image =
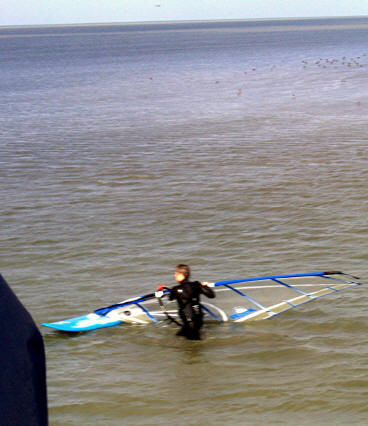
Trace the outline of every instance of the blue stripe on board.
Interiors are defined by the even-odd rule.
[[[235,319],[241,318],[255,312],[258,312],[255,309],[251,308],[248,309],[242,312],[232,314],[231,316],[230,314],[230,318]]]

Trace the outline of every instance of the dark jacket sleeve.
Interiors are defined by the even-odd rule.
[[[215,298],[215,292],[210,287],[201,285],[201,292],[206,296],[209,298]]]
[[[169,299],[171,301],[175,299],[176,299],[176,287],[172,287],[174,288],[168,289],[170,290]]]
[[[1,343],[0,360],[0,400],[1,426],[44,426],[48,424],[45,358],[43,339],[31,316],[21,303],[0,274],[0,339]]]

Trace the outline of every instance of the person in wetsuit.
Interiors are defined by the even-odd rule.
[[[179,315],[183,324],[177,333],[177,335],[186,337],[191,340],[200,340],[200,332],[203,322],[203,314],[200,302],[200,295],[203,294],[209,298],[215,298],[215,293],[208,285],[208,283],[195,281],[193,282],[189,281],[190,275],[190,269],[188,265],[180,264],[175,268],[175,280],[179,283],[171,289],[169,299],[177,301],[179,309]]]

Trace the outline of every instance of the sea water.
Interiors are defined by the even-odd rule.
[[[0,29],[0,196],[0,270],[38,324],[83,314],[129,297],[153,291],[158,284],[173,285],[173,267],[183,262],[191,265],[194,279],[213,281],[274,274],[342,270],[368,279],[367,255],[368,109],[368,19],[342,19],[205,22],[46,27],[9,27]],[[202,342],[190,342],[175,337],[175,326],[121,326],[73,336],[42,328],[46,346],[50,424],[55,425],[286,424],[366,424],[368,388],[367,359],[367,295],[365,286],[308,304],[271,320],[238,326],[205,324]]]

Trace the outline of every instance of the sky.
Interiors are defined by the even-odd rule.
[[[206,20],[219,19],[247,19],[307,17],[346,16],[368,16],[368,0],[0,0],[0,25],[39,25],[85,23],[104,23],[150,21]]]

